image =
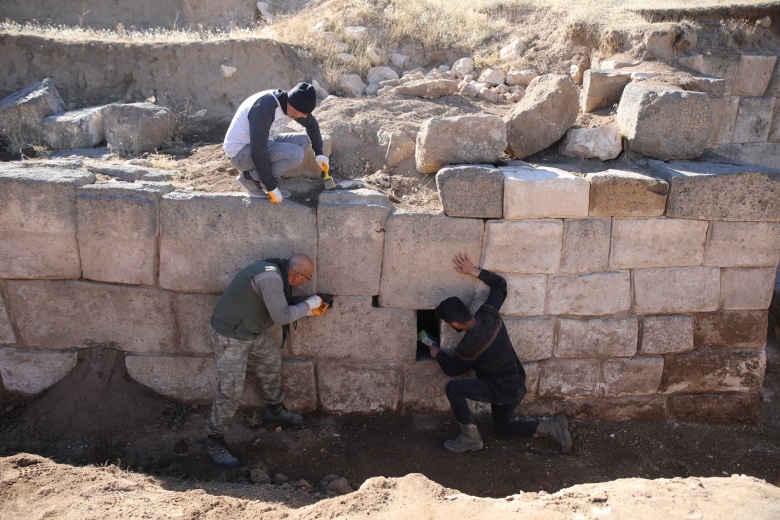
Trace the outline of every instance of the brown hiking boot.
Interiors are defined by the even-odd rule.
[[[459,453],[469,451],[477,451],[483,448],[483,442],[475,424],[466,424],[461,426],[461,434],[456,438],[445,442],[444,447],[449,451]]]

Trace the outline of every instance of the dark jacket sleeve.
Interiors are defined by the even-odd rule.
[[[505,279],[499,275],[485,269],[481,269],[478,278],[489,286],[490,290],[485,305],[488,305],[499,311],[507,295],[507,284]]]
[[[471,370],[473,363],[464,360],[456,355],[452,357],[441,351],[436,355],[436,360],[442,370],[447,376],[454,377],[465,373]]]
[[[251,155],[254,166],[262,182],[268,191],[272,191],[277,187],[277,183],[271,171],[270,158],[268,150],[268,139],[271,126],[274,120],[277,103],[271,94],[267,96],[262,96],[254,106],[249,110],[247,117],[249,122]]]
[[[323,143],[319,126],[315,117],[311,113],[304,118],[298,118],[294,120],[301,125],[305,129],[311,143],[315,155],[323,155]]]

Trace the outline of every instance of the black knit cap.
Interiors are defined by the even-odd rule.
[[[288,103],[297,110],[305,114],[310,114],[314,109],[316,105],[316,91],[312,85],[304,82],[298,84],[288,92]]]

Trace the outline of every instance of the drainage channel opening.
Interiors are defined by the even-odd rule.
[[[440,345],[439,322],[435,314],[435,310],[431,309],[429,310],[416,310],[418,338],[421,331],[425,331],[427,335],[433,338]],[[429,347],[419,340],[417,342],[416,360],[431,359]]]

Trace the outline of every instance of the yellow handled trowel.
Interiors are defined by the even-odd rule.
[[[335,183],[329,174],[329,168],[328,164],[323,164],[322,167],[324,186],[325,190],[331,190],[336,188]]]

